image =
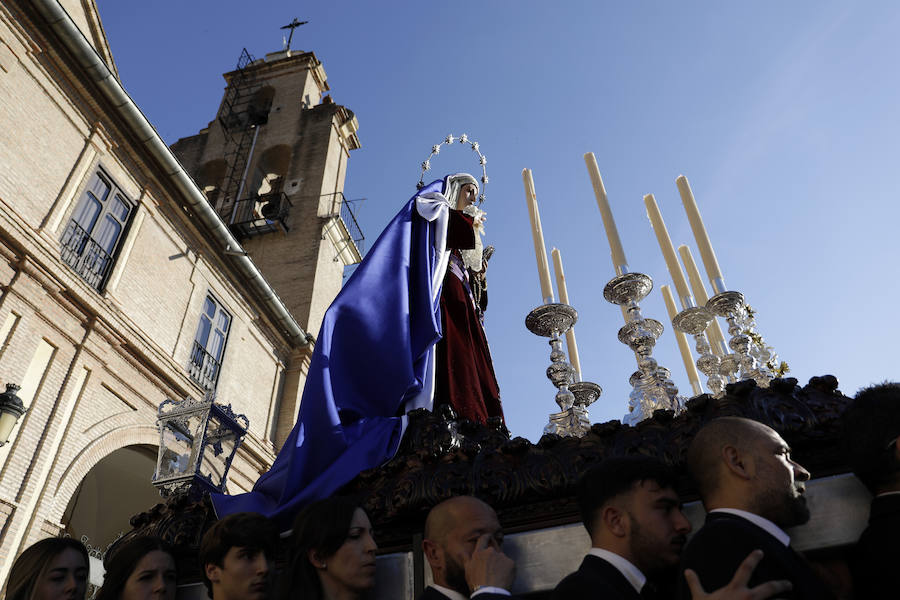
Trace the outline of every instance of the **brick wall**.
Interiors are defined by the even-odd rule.
[[[236,458],[230,490],[246,490],[273,461],[276,438],[293,423],[297,401],[308,360],[308,349],[292,348],[218,248],[181,207],[182,203],[165,180],[160,180],[150,158],[104,112],[103,102],[79,73],[69,73],[54,48],[5,4],[0,7],[0,192],[0,382],[28,383],[20,394],[30,405],[8,444],[0,450],[0,580],[4,579],[11,558],[36,539],[56,533],[67,521],[66,511],[86,474],[102,459],[124,446],[157,444],[156,409],[166,397],[202,396],[203,390],[189,378],[187,366],[204,299],[212,291],[233,318],[217,389],[218,399],[251,418],[250,435]],[[109,285],[98,292],[60,260],[59,238],[96,170],[101,168],[120,187],[135,209]],[[76,20],[91,28],[91,17]],[[114,489],[106,499],[115,503]]]

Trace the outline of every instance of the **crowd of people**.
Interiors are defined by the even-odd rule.
[[[553,592],[553,599],[766,599],[895,598],[899,590],[892,543],[900,536],[900,384],[883,384],[862,390],[845,415],[845,435],[853,470],[874,495],[869,525],[849,555],[849,579],[824,571],[795,551],[785,530],[810,520],[805,485],[811,474],[791,457],[791,448],[777,432],[758,421],[726,416],[707,423],[693,439],[687,453],[687,466],[707,512],[706,521],[693,536],[676,489],[677,473],[656,458],[637,456],[607,458],[584,473],[576,496],[592,546],[578,569],[561,580]],[[335,497],[308,505],[296,516],[283,569],[276,575],[272,560],[278,537],[273,522],[256,513],[235,513],[216,522],[204,536],[199,549],[200,567],[211,600],[340,600],[361,598],[375,587],[377,545],[368,516],[351,498]],[[476,497],[455,496],[431,508],[424,524],[422,551],[434,580],[420,595],[419,600],[504,600],[510,597],[516,572],[516,562],[503,551],[503,532],[495,509]],[[24,551],[12,567],[5,594],[9,600],[83,600],[88,578],[88,555],[81,543],[68,538],[43,539]],[[176,593],[176,562],[171,548],[157,538],[139,537],[115,547],[105,559],[105,578],[97,600],[174,600]]]

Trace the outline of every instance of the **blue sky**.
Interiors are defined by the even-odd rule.
[[[897,161],[900,156],[899,4],[891,2],[775,2],[741,3],[467,1],[445,2],[243,2],[98,0],[99,10],[125,87],[168,143],[196,132],[213,119],[225,84],[220,74],[232,69],[243,46],[258,57],[281,48],[281,26],[295,17],[311,22],[296,31],[292,48],[315,52],[323,63],[334,100],[357,113],[362,148],[352,153],[345,190],[349,198],[365,198],[357,217],[371,242],[414,190],[422,159],[448,134],[468,133],[488,158],[487,241],[497,248],[489,270],[490,300],[486,325],[511,433],[536,441],[554,406],[554,389],[543,373],[550,359],[547,342],[524,329],[525,316],[541,299],[521,176],[522,167],[533,169],[547,246],[561,249],[571,303],[579,310],[577,336],[584,376],[605,390],[590,412],[594,423],[622,417],[626,409],[629,377],[636,367],[632,352],[615,338],[622,321],[619,309],[603,300],[602,288],[613,275],[608,246],[582,155],[595,152],[631,268],[654,277],[655,289],[642,304],[643,313],[667,324],[654,354],[685,394],[691,391],[657,287],[671,283],[641,200],[645,193],[654,193],[675,245],[687,243],[700,261],[674,182],[681,173],[689,178],[729,288],[741,291],[757,312],[759,329],[803,384],[813,375],[835,374],[848,396],[870,383],[900,379],[893,344],[898,332],[896,264],[900,258]],[[433,161],[433,174],[479,169],[470,151],[458,145]]]

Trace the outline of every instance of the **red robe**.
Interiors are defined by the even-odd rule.
[[[472,274],[463,266],[459,250],[475,248],[475,233],[472,219],[460,211],[451,210],[448,224],[447,245],[452,255],[443,283],[440,300],[441,318],[443,336],[436,346],[436,363],[434,404],[435,410],[442,404],[450,404],[460,418],[482,423],[489,417],[497,416],[503,419],[499,390],[488,345],[480,316],[487,304],[487,292],[482,295],[482,305],[476,310],[475,302],[469,287],[469,280]]]

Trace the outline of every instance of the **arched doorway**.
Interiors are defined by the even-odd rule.
[[[84,539],[99,555],[124,532],[131,531],[130,518],[162,501],[151,480],[156,466],[157,447],[148,445],[131,445],[116,450],[99,461],[82,480],[69,501],[62,520],[66,533],[77,539]]]

